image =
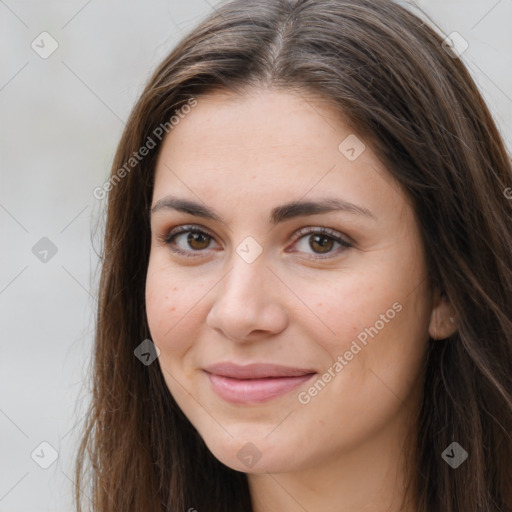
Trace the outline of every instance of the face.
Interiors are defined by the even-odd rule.
[[[418,401],[422,364],[437,302],[427,286],[425,260],[414,213],[405,196],[366,142],[356,137],[327,103],[287,91],[253,90],[242,96],[218,92],[200,98],[196,107],[174,127],[162,144],[156,167],[151,221],[152,241],[146,288],[147,317],[153,341],[160,350],[159,364],[171,394],[219,461],[243,472],[287,472],[322,464],[375,439],[383,432],[398,429]]]

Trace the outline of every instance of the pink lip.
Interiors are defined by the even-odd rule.
[[[316,372],[310,369],[293,368],[272,364],[252,364],[245,366],[236,365],[232,363],[219,363],[205,369],[213,389],[224,400],[234,403],[259,403],[286,394],[311,378]]]

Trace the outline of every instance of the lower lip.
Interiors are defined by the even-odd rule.
[[[274,378],[242,379],[230,378],[208,373],[208,376],[213,389],[221,398],[229,402],[241,404],[244,403],[257,403],[266,401],[283,395],[291,391],[312,378],[316,374],[311,374],[295,377],[278,377]]]

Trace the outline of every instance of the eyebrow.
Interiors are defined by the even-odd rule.
[[[272,209],[269,218],[270,224],[274,226],[282,222],[298,217],[340,211],[363,216],[377,220],[374,214],[368,209],[346,201],[335,198],[321,198],[313,201],[292,201]],[[151,214],[164,210],[170,209],[190,214],[196,216],[224,223],[222,217],[209,207],[196,201],[170,196],[166,196],[155,203],[151,210]]]

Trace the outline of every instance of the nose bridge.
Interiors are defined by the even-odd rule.
[[[244,253],[240,257],[240,247],[244,248],[241,243],[232,259],[231,269],[224,280],[222,288],[222,295],[231,297],[236,300],[243,300],[248,302],[246,303],[257,301],[259,293],[263,292],[267,281],[271,275],[266,266],[265,256],[261,255],[253,259],[245,259]]]
[[[266,267],[267,263],[265,257],[261,254],[254,259],[246,259],[244,253],[240,255],[237,247],[237,253],[233,255],[229,271],[217,288],[213,304],[208,316],[208,322],[211,327],[221,331],[228,337],[241,342],[254,332],[270,334],[278,332],[285,327],[288,317],[287,312],[274,293],[270,294],[271,284],[269,280],[276,279]]]

